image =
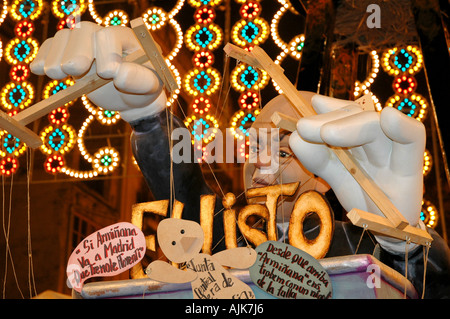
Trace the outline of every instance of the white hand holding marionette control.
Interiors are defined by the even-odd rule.
[[[355,180],[325,144],[332,146],[349,148],[356,159],[374,181],[384,192],[411,225],[416,226],[419,221],[423,191],[423,159],[425,144],[425,129],[423,124],[393,108],[384,108],[380,114],[374,111],[365,111],[356,103],[317,95],[312,98],[312,105],[318,115],[300,119],[297,124],[297,131],[292,134],[290,140],[290,146],[296,155],[307,169],[327,181],[334,191],[344,209],[348,211],[354,208],[381,215],[380,211]],[[377,237],[385,248],[396,251],[401,251],[397,240],[385,237]]]
[[[113,81],[88,95],[89,99],[98,106],[108,110],[121,112],[121,116],[125,121],[130,122],[145,117],[151,116],[163,110],[165,106],[166,98],[161,81],[155,73],[150,61],[142,65],[122,61],[123,56],[141,49],[140,45],[134,34],[132,29],[120,26],[103,27],[91,22],[81,22],[79,27],[72,30],[64,29],[57,32],[54,37],[47,39],[42,45],[35,59],[30,65],[32,72],[38,75],[46,75],[53,79],[62,79],[68,76],[72,76],[76,79],[95,72],[101,77],[107,79],[113,79]]]

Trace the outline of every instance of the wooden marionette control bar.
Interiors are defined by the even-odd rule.
[[[425,231],[418,229],[414,229],[414,236],[411,236],[409,231],[412,227],[404,217],[392,203],[386,195],[371,178],[353,157],[349,150],[341,148],[334,147],[330,149],[354,178],[386,217],[385,218],[372,214],[364,212],[364,223],[367,227],[389,236],[395,235],[400,236],[404,239],[414,237],[415,241],[419,236],[422,245],[424,242],[431,243],[432,239],[430,235]],[[237,59],[254,67],[260,68],[269,74],[273,80],[281,89],[282,93],[298,111],[303,116],[311,116],[316,114],[312,106],[305,102],[299,92],[284,74],[282,68],[273,61],[270,58],[260,47],[255,46],[251,52],[247,51],[229,43],[223,48],[227,55]],[[274,124],[281,128],[291,131],[295,131],[297,119],[275,112],[272,117]],[[383,228],[377,226],[380,222],[379,218],[383,219],[385,224]],[[360,211],[352,213],[355,221]],[[408,227],[408,232],[401,231]],[[385,231],[390,228],[396,231]],[[372,220],[373,215],[378,218]]]
[[[5,113],[0,111],[0,128],[4,129],[24,142],[31,148],[36,148],[42,145],[42,141],[37,134],[36,134],[24,126],[47,114],[57,108],[67,103],[93,91],[103,86],[112,81],[111,79],[102,79],[95,73],[79,80],[73,85],[41,101],[11,117]],[[138,29],[135,32],[143,50],[138,50],[126,56],[123,61],[142,64],[150,60],[154,66],[161,79],[170,91],[178,89],[178,85],[170,70],[161,54],[159,48],[140,17],[130,22]]]

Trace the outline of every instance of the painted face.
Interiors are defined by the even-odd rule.
[[[278,141],[274,141],[275,136],[270,136],[271,129],[276,128],[271,121],[271,115],[276,111],[298,119],[300,116],[294,108],[284,96],[278,96],[272,100],[266,105],[253,123],[251,133],[259,135],[251,137],[258,143],[251,143],[249,160],[244,164],[244,184],[246,189],[271,185],[301,182],[297,191],[293,196],[286,196],[280,199],[277,211],[277,222],[288,222],[295,202],[300,194],[309,190],[315,190],[319,192],[324,193],[329,190],[328,184],[323,180],[305,169],[289,147],[289,142],[290,132],[279,129]],[[305,100],[309,101],[314,93],[304,92]],[[260,134],[266,134],[269,133],[268,138],[261,138]],[[273,165],[272,161],[278,160],[277,165]],[[275,148],[272,143],[278,143]],[[259,202],[258,198],[257,200],[248,202]],[[268,167],[272,168],[276,167],[276,169],[268,169]],[[271,153],[276,151],[276,155]]]

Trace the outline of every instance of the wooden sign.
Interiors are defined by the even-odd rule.
[[[257,257],[255,264],[250,269],[250,276],[255,285],[264,291],[278,298],[287,299],[329,299],[332,295],[332,286],[330,277],[321,264],[314,258],[305,252],[290,245],[276,241],[268,241],[256,247]]]
[[[80,293],[84,282],[89,278],[102,276],[113,276],[121,273],[129,269],[141,261],[145,254],[146,248],[145,237],[142,231],[132,223],[121,222],[101,229],[85,238],[76,248],[70,256],[66,270],[68,281],[68,286]]]

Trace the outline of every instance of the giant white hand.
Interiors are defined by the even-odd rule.
[[[297,124],[297,131],[290,135],[290,147],[306,168],[310,171],[326,180],[333,190],[346,211],[356,208],[383,216],[381,212],[332,152],[328,146],[348,148],[360,164],[374,181],[384,192],[411,225],[415,226],[419,223],[423,191],[423,158],[425,146],[425,129],[422,123],[408,116],[393,108],[384,108],[380,113],[373,111],[365,111],[355,102],[340,100],[324,96],[317,95],[312,98],[312,105],[318,115],[300,119]],[[390,242],[397,242],[386,238],[382,238]]]
[[[128,122],[153,115],[164,109],[166,99],[162,83],[154,71],[150,62],[140,65],[128,62],[122,62],[122,57],[141,48],[131,28],[120,26],[103,27],[91,22],[81,22],[79,27],[72,30],[64,29],[57,32],[54,37],[47,39],[42,45],[36,57],[30,66],[32,72],[38,75],[46,75],[53,79],[62,79],[68,76],[78,79],[95,72],[101,77],[114,80],[88,95],[89,99],[98,106],[108,110],[121,112],[121,117]]]

